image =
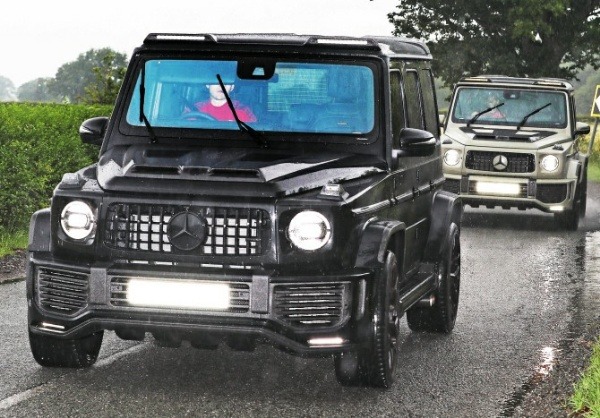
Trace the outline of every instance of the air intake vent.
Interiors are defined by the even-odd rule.
[[[70,315],[76,314],[82,310],[87,306],[88,298],[88,275],[83,273],[46,268],[39,268],[37,271],[37,292],[38,302],[41,307],[49,311]]]
[[[333,283],[327,284],[287,285],[276,285],[274,291],[274,312],[278,319],[297,327],[325,327],[336,326],[347,318],[349,305],[349,283]]]
[[[568,191],[568,184],[541,184],[537,183],[537,198],[542,202],[547,204],[560,203],[566,200]]]

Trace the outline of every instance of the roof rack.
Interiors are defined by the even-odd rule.
[[[510,83],[530,85],[551,86],[556,87],[571,88],[572,86],[567,80],[555,78],[536,78],[518,77],[514,77],[503,75],[480,75],[476,76],[472,76],[463,78],[459,82],[477,82],[500,83]]]

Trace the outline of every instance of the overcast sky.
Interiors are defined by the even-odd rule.
[[[76,60],[79,54],[93,48],[109,47],[130,57],[133,48],[141,44],[145,36],[151,32],[214,33],[283,33],[341,35],[390,35],[394,27],[387,21],[387,14],[395,9],[401,0],[153,0],[135,1],[121,0],[83,1],[77,2],[61,0],[15,0],[2,3],[0,7],[0,75],[9,78],[17,87],[26,82],[41,77],[54,77],[57,70],[62,64]]]

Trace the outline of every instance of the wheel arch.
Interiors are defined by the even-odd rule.
[[[51,214],[50,207],[36,211],[31,218],[29,228],[28,251],[33,252],[41,251],[42,252],[49,252],[51,249]]]
[[[436,262],[447,244],[447,237],[450,227],[453,223],[460,227],[463,210],[462,201],[458,195],[445,191],[438,191],[433,198],[430,217],[431,221],[429,233],[424,254],[424,261]]]
[[[398,260],[402,260],[404,240],[404,233],[406,229],[406,225],[401,221],[389,220],[381,220],[374,218],[365,223],[361,236],[355,260],[355,267],[380,267],[385,263],[386,253],[388,249],[394,253]]]

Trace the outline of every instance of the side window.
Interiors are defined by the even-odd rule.
[[[403,100],[401,81],[401,74],[400,70],[392,70],[390,73],[391,105],[392,109],[392,125],[393,145],[395,148],[399,147],[399,140],[400,132],[405,125],[405,118]]]
[[[408,120],[407,126],[410,128],[425,129],[425,122],[423,116],[423,108],[421,86],[420,86],[418,70],[410,69],[407,70],[404,84],[406,105]]]
[[[421,74],[420,84],[422,88],[423,102],[425,129],[429,132],[439,137],[439,130],[435,94],[432,73],[430,69],[426,68],[421,71],[420,76]]]

